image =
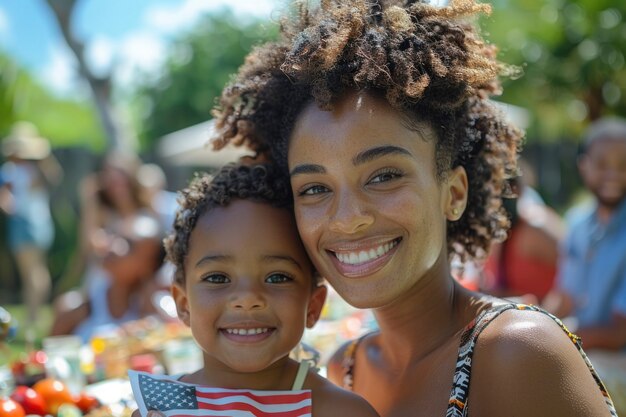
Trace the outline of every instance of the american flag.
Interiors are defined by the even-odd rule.
[[[264,391],[240,389],[224,389],[190,384],[177,381],[170,376],[156,375],[134,371],[128,371],[134,396],[141,414],[145,417],[149,410],[158,410],[168,417],[196,417],[217,416],[240,417],[311,417],[312,403],[311,390],[283,391]]]

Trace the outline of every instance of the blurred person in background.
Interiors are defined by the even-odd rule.
[[[49,335],[78,334],[84,342],[88,342],[93,335],[116,328],[121,325],[159,312],[153,301],[153,295],[161,289],[156,280],[156,274],[162,265],[165,253],[162,242],[163,233],[158,218],[153,215],[139,214],[123,220],[116,232],[108,232],[103,238],[105,244],[98,247],[96,251],[101,266],[92,277],[86,294],[80,291],[71,291],[60,296],[55,303],[56,315]]]
[[[608,388],[614,393],[614,399],[617,410],[626,413],[626,118],[605,118],[593,123],[586,134],[583,151],[578,162],[579,171],[586,187],[594,197],[595,204],[589,206],[585,214],[579,212],[575,217],[576,221],[572,223],[562,250],[556,289],[547,296],[543,306],[561,317],[571,316],[572,329],[582,338],[585,349]]]
[[[572,315],[578,320],[577,333],[584,339],[586,349],[595,348],[618,350],[626,348],[626,130],[626,120],[614,118],[600,120],[591,125],[585,138],[583,152],[578,162],[579,170],[586,188],[594,195],[595,203],[585,215],[577,216],[578,221],[572,224],[562,249],[557,288],[546,301],[546,307],[562,317]]]
[[[137,174],[142,162],[134,154],[112,151],[104,156],[100,168],[94,173],[84,178],[79,186],[80,212],[79,239],[79,247],[71,266],[70,275],[74,277],[81,277],[80,280],[86,289],[90,284],[91,277],[98,274],[99,263],[97,253],[106,247],[107,236],[112,233],[117,233],[124,224],[141,214],[154,215],[147,190],[138,180]]]
[[[23,299],[27,307],[26,340],[32,340],[40,308],[48,299],[51,287],[51,278],[47,263],[47,252],[53,242],[54,234],[54,226],[50,209],[49,187],[58,184],[62,177],[62,169],[51,153],[49,142],[39,135],[37,128],[30,122],[18,122],[13,127],[10,134],[2,143],[2,153],[7,160],[0,169],[0,208],[8,217],[8,244],[16,263],[22,284]]]
[[[510,181],[514,197],[503,199],[503,204],[511,223],[505,242],[493,244],[484,266],[484,275],[481,290],[493,295],[506,298],[515,297],[528,304],[538,304],[553,287],[556,275],[560,243],[564,234],[563,222],[557,213],[544,202],[536,191],[528,184],[526,175],[532,177],[532,170],[525,161],[520,160],[522,175]]]

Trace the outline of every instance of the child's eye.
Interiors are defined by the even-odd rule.
[[[325,187],[321,185],[313,185],[304,188],[299,191],[298,194],[299,196],[308,195],[315,195],[325,193],[329,191],[328,188]]]
[[[214,284],[221,284],[228,283],[231,281],[230,280],[226,275],[222,274],[209,274],[201,278],[205,282],[206,282]]]
[[[273,273],[266,278],[266,282],[271,284],[275,284],[286,283],[294,280],[289,276],[285,274],[279,273]]]
[[[386,169],[377,173],[369,180],[368,184],[375,184],[387,182],[393,180],[402,176],[402,172],[398,170],[392,169]]]

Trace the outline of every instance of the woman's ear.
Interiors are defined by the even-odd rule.
[[[316,323],[319,319],[326,299],[327,293],[327,287],[324,285],[318,285],[312,292],[309,302],[307,310],[306,323],[306,328],[312,328]]]
[[[448,176],[446,179],[445,200],[445,209],[446,216],[449,221],[458,221],[462,216],[467,204],[468,193],[469,187],[467,174],[463,166],[457,166],[457,167],[449,171]]]
[[[176,305],[177,314],[179,318],[186,326],[190,326],[190,317],[188,300],[184,286],[184,284],[177,283],[173,283],[171,287],[171,293]]]

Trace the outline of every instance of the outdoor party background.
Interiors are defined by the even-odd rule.
[[[214,155],[203,145],[208,135],[207,121],[217,96],[253,46],[277,36],[280,15],[291,7],[285,0],[107,0],[0,0],[0,138],[7,137],[14,122],[24,120],[34,123],[42,136],[48,139],[64,170],[64,182],[52,189],[52,211],[56,233],[48,260],[54,286],[53,297],[80,284],[81,277],[70,269],[70,261],[76,252],[79,214],[78,186],[82,178],[96,169],[96,161],[106,150],[117,146],[137,152],[143,161],[157,163],[165,171],[170,192],[185,186],[195,171],[213,170],[226,160],[220,154]],[[501,61],[512,65],[510,78],[504,78],[504,94],[497,99],[504,104],[508,115],[527,131],[523,154],[535,173],[534,187],[549,205],[563,216],[572,205],[586,198],[575,164],[582,132],[590,122],[606,115],[626,115],[626,1],[612,0],[492,0],[493,13],[479,20],[487,39],[499,46]],[[5,242],[6,218],[0,215],[0,304],[20,316],[20,280]],[[42,322],[38,337],[44,337],[47,323]],[[24,341],[18,332],[14,347]]]

